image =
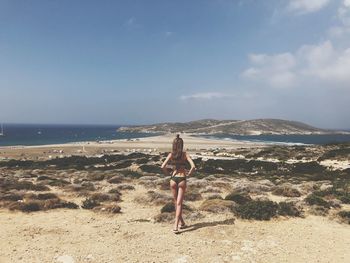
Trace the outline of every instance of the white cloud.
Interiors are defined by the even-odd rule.
[[[223,98],[235,97],[236,96],[232,94],[228,94],[217,92],[205,92],[201,93],[197,93],[189,95],[184,95],[179,98],[182,100],[210,100],[214,99]]]
[[[327,32],[329,37],[335,39],[345,38],[346,37],[350,35],[350,0],[343,0],[338,8],[336,24],[330,27]]]
[[[330,3],[330,0],[290,0],[288,6],[287,5],[287,10],[297,14],[305,14],[315,12],[320,10],[326,6]],[[347,1],[349,0],[345,0]]]
[[[244,71],[242,74],[245,78],[252,79],[258,81],[267,82],[270,86],[275,87],[283,88],[292,86],[296,83],[295,75],[293,72],[293,70],[296,65],[295,57],[290,53],[283,53],[281,54],[270,55],[262,54],[250,54],[249,58],[253,66]]]
[[[300,87],[304,84],[310,82],[322,84],[326,84],[332,87],[342,86],[343,87],[350,87],[350,48],[346,49],[335,49],[331,41],[326,41],[317,45],[305,45],[301,47],[294,53],[284,53],[271,55],[261,54],[256,54],[248,56],[253,66],[243,72],[242,76],[247,79],[253,81],[262,85],[277,88],[281,88]]]

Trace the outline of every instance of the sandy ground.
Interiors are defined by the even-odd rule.
[[[81,209],[76,210],[60,209],[27,214],[0,209],[0,263],[15,262],[129,262],[270,262],[349,262],[350,254],[350,226],[325,217],[308,215],[306,218],[276,219],[269,221],[249,221],[237,219],[231,214],[205,214],[205,218],[187,222],[190,227],[177,236],[171,232],[172,224],[153,222],[153,217],[160,212],[160,206],[147,206],[134,202],[135,197],[146,195],[147,189],[140,185],[135,185],[136,190],[123,193],[123,201],[119,203],[123,213],[113,215]],[[54,157],[58,155],[80,154],[89,155],[100,153],[104,150],[129,151],[170,151],[173,135],[165,135],[130,141],[122,140],[99,143],[84,143],[29,147],[0,147],[0,157],[26,158],[30,159]],[[263,144],[195,138],[183,135],[186,149],[192,153],[216,147],[230,149],[257,147],[263,147]],[[198,207],[201,201],[189,203]],[[53,153],[53,150],[62,150],[62,153]],[[84,148],[86,152],[80,152]]]
[[[134,202],[135,197],[146,193],[146,189],[137,185],[136,190],[125,193],[121,205],[123,213],[114,215],[108,215],[85,210],[66,210],[62,209],[28,214],[0,210],[0,233],[1,239],[0,262],[152,262],[349,262],[350,254],[350,227],[322,217],[310,216],[304,219],[277,219],[265,222],[240,220],[235,218],[230,214],[213,215],[207,213],[205,218],[193,222],[187,221],[190,227],[177,236],[171,232],[172,224],[162,223],[154,223],[151,218],[159,212],[160,207],[145,206]]]
[[[175,136],[172,133],[167,135],[155,136],[144,138],[128,140],[119,140],[95,142],[89,142],[73,143],[38,146],[30,146],[0,147],[0,158],[24,158],[31,159],[44,158],[68,155],[89,155],[100,154],[104,152],[123,151],[141,151],[159,153],[157,152],[171,151],[171,143]],[[184,139],[184,146],[187,151],[192,152],[197,152],[203,150],[218,148],[233,149],[242,148],[261,147],[266,146],[266,144],[241,141],[228,141],[194,137],[185,134],[180,136]]]

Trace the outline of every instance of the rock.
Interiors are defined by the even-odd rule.
[[[324,191],[333,187],[333,185],[328,183],[324,183],[320,186],[320,190],[323,191]]]

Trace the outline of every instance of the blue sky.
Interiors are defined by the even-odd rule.
[[[229,119],[279,118],[303,121],[316,126],[328,128],[350,128],[350,12],[350,0],[208,0],[90,1],[39,1],[0,0],[0,122],[37,123],[141,124],[168,121],[186,121],[205,118]]]

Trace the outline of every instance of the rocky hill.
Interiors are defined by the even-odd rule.
[[[301,122],[276,119],[266,119],[244,120],[226,120],[204,119],[195,121],[180,123],[181,122],[167,123],[161,123],[149,125],[119,127],[118,131],[125,132],[140,132],[163,133],[171,132],[172,133],[181,132],[199,134],[216,134],[220,133],[242,135],[250,135],[273,134],[279,135],[280,134],[298,134],[302,135],[307,134],[325,134],[336,133],[335,131],[320,129]]]

